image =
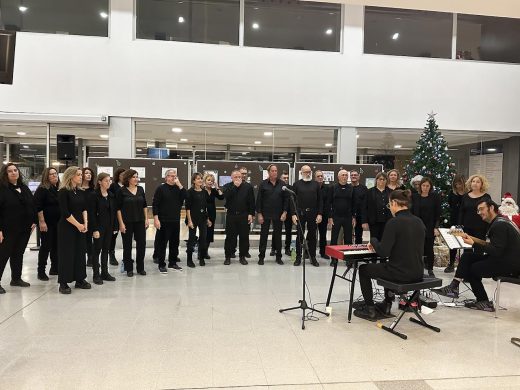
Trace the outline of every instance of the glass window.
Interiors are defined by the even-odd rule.
[[[239,37],[239,21],[240,17],[239,0],[137,0],[137,38],[146,39],[195,42],[234,45],[238,45]]]
[[[374,7],[365,7],[364,52],[371,54],[396,55],[418,57],[451,58],[453,22],[453,15],[449,13],[434,12],[411,10]]]
[[[245,46],[324,51],[340,52],[341,25],[341,5],[317,2],[280,0],[276,2],[267,2],[256,0],[245,0],[245,18],[244,41]]]
[[[457,59],[489,61],[499,62],[520,63],[520,20],[518,19],[473,15],[469,15],[459,14],[457,24]]]
[[[0,26],[3,24],[7,30],[49,33],[57,33],[75,35],[102,36],[108,36],[108,27],[109,5],[108,0],[1,0],[0,5]]]

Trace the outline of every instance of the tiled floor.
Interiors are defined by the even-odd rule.
[[[490,314],[460,308],[440,307],[426,318],[443,330],[438,334],[404,320],[399,328],[410,337],[405,341],[381,330],[371,323],[354,318],[350,325],[346,321],[345,302],[333,304],[332,317],[307,322],[307,330],[301,331],[299,312],[280,314],[278,309],[296,305],[301,294],[301,268],[290,265],[278,266],[271,259],[262,267],[253,259],[247,267],[234,262],[224,267],[222,249],[212,249],[213,258],[207,266],[161,275],[147,256],[147,277],[127,278],[112,267],[112,272],[119,280],[88,290],[74,290],[69,297],[58,294],[55,276],[48,282],[40,282],[35,278],[36,252],[26,252],[23,277],[33,284],[27,289],[9,287],[9,268],[2,279],[8,294],[0,296],[0,389],[181,389],[189,388],[302,389],[368,389],[520,389],[520,349],[509,342],[511,337],[520,335],[520,289],[516,286],[502,285],[502,304],[509,308],[496,319]],[[331,271],[323,260],[320,268],[308,267],[308,283],[313,303],[325,302]],[[339,301],[346,299],[346,285],[337,282],[333,299]],[[487,282],[488,292],[493,293],[494,285]],[[445,277],[441,270],[436,270],[438,275]]]

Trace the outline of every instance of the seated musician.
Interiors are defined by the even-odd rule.
[[[489,299],[482,283],[482,277],[488,278],[498,276],[508,276],[520,274],[520,231],[508,218],[498,215],[498,206],[491,200],[484,200],[477,205],[477,212],[481,218],[490,225],[486,235],[486,242],[465,234],[462,235],[464,242],[473,246],[477,251],[466,251],[462,256],[453,281],[448,285],[439,289],[432,289],[439,294],[457,299],[459,295],[459,285],[461,281],[469,282],[476,298],[475,302],[467,302],[465,306],[476,310],[495,311],[493,304]]]
[[[367,264],[361,265],[359,269],[359,277],[361,289],[365,302],[365,306],[354,311],[354,315],[360,318],[373,321],[386,317],[390,312],[392,301],[389,291],[385,289],[385,300],[375,305],[373,299],[372,283],[371,279],[379,278],[394,282],[409,283],[422,281],[424,265],[423,258],[425,234],[425,226],[421,220],[408,210],[411,203],[411,190],[395,190],[389,196],[389,208],[394,217],[387,222],[381,242],[376,238],[372,238],[368,247],[382,257],[389,257],[388,262]]]

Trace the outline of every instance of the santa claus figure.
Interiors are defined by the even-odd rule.
[[[519,208],[517,204],[510,193],[505,193],[500,206],[499,209],[500,214],[507,217],[517,225],[520,229],[520,219]]]

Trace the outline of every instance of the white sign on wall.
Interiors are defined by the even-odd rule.
[[[496,203],[500,204],[502,196],[502,177],[503,157],[503,153],[498,153],[492,154],[474,156],[470,156],[469,165],[469,172],[470,176],[474,174],[481,174],[485,176],[489,183],[488,193]]]

